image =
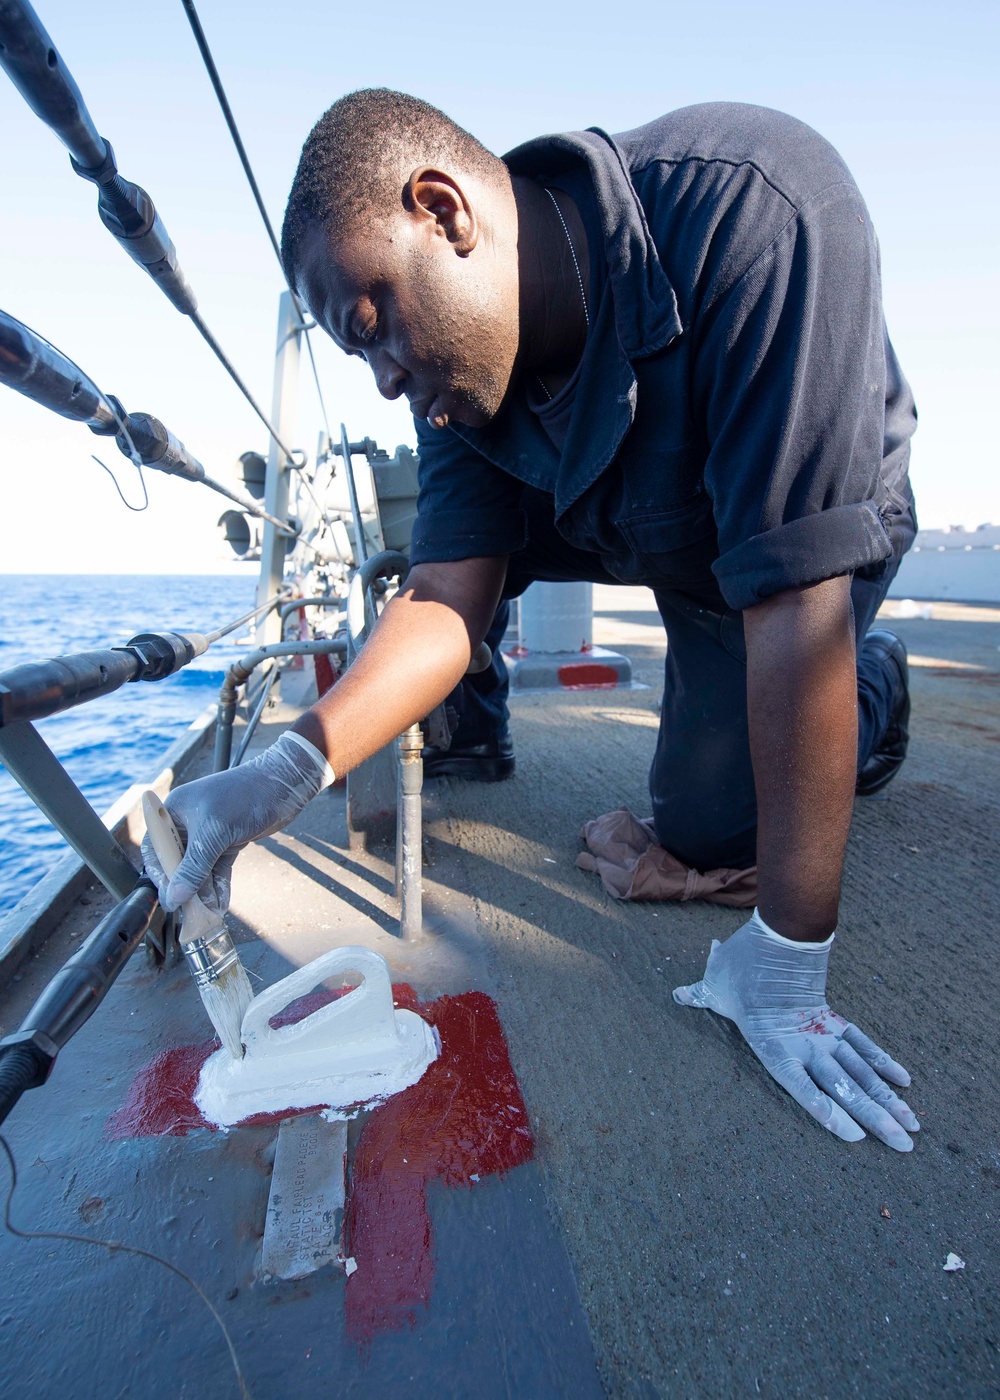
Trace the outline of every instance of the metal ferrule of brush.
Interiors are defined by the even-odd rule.
[[[212,985],[219,981],[223,974],[238,961],[237,950],[228,931],[224,927],[207,939],[195,939],[182,945],[182,951],[199,988]]]

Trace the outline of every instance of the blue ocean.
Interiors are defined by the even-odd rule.
[[[254,577],[141,575],[85,576],[0,574],[0,672],[27,661],[120,644],[142,630],[167,630],[209,632],[241,616],[254,606]],[[245,626],[173,676],[159,682],[128,684],[116,693],[38,722],[39,731],[99,814],[105,812],[128,785],[153,774],[164,751],[216,697],[229,664],[248,649]],[[0,912],[12,908],[69,848],[0,765]]]

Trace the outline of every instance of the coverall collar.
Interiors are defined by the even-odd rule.
[[[660,352],[682,330],[676,296],[660,260],[622,152],[611,136],[596,126],[585,131],[538,137],[512,150],[503,158],[512,175],[556,179],[560,173],[584,162],[593,185],[596,211],[603,233],[609,278],[613,288],[619,344],[629,360]]]
[[[682,332],[676,296],[662,265],[621,151],[610,136],[596,128],[587,131],[537,138],[521,146],[504,158],[512,174],[559,181],[560,175],[585,168],[593,189],[593,202],[582,214],[588,227],[597,220],[603,240],[608,280],[594,313],[583,355],[574,411],[563,453],[558,454],[521,394],[513,393],[495,419],[480,429],[454,424],[449,428],[502,470],[555,496],[556,515],[561,517],[614,460],[636,414],[637,384],[631,361],[658,353]]]

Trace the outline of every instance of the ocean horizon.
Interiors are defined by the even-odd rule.
[[[122,644],[141,630],[168,630],[210,632],[253,608],[257,569],[241,574],[156,574],[0,573],[0,673],[27,661]],[[129,785],[153,772],[159,758],[216,696],[228,666],[247,648],[245,628],[224,639],[175,675],[158,682],[126,685],[115,693],[38,722],[37,729],[97,811],[103,814]],[[0,914],[13,908],[70,848],[0,763]]]

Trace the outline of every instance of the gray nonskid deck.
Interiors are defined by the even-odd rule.
[[[342,1341],[342,1276],[326,1270],[297,1285],[254,1282],[275,1128],[107,1144],[102,1127],[138,1067],[165,1045],[202,1038],[206,1027],[187,972],[152,973],[138,958],[92,1021],[62,1055],[49,1086],[26,1096],[7,1124],[24,1181],[14,1213],[25,1224],[103,1233],[153,1247],[190,1271],[225,1310],[257,1400],[286,1395],[580,1396],[603,1389],[615,1397],[1000,1395],[997,1306],[1000,1139],[994,1066],[1000,1052],[996,956],[1000,751],[1000,611],[942,609],[940,620],[899,623],[914,658],[912,758],[883,800],[857,804],[830,999],[908,1065],[923,1129],[911,1156],[898,1156],[871,1139],[848,1148],[820,1130],[771,1082],[729,1025],[671,1003],[670,988],[700,975],[710,940],[735,928],[740,915],[704,905],[621,906],[574,865],[581,822],[622,803],[646,814],[645,776],[655,737],[662,648],[657,618],[640,590],[599,591],[599,641],[628,648],[647,691],[517,699],[513,719],[519,773],[504,785],[428,784],[428,900],[434,932],[412,952],[396,944],[389,865],[347,848],[341,795],[320,797],[290,829],[256,846],[238,862],[234,908],[248,966],[270,978],[335,943],[362,939],[392,953],[398,975],[425,996],[480,987],[496,997],[537,1140],[535,1162],[470,1190],[430,1187],[437,1278],[429,1306],[414,1330],[382,1335],[364,1353]],[[0,1385],[5,1396],[222,1396],[235,1390],[220,1338],[196,1298],[153,1266],[68,1246],[3,1238]],[[0,1007],[4,1030],[25,1008],[45,973],[46,959],[28,963]],[[949,1250],[967,1261],[961,1273],[942,1271]],[[279,711],[264,741],[290,716]]]

